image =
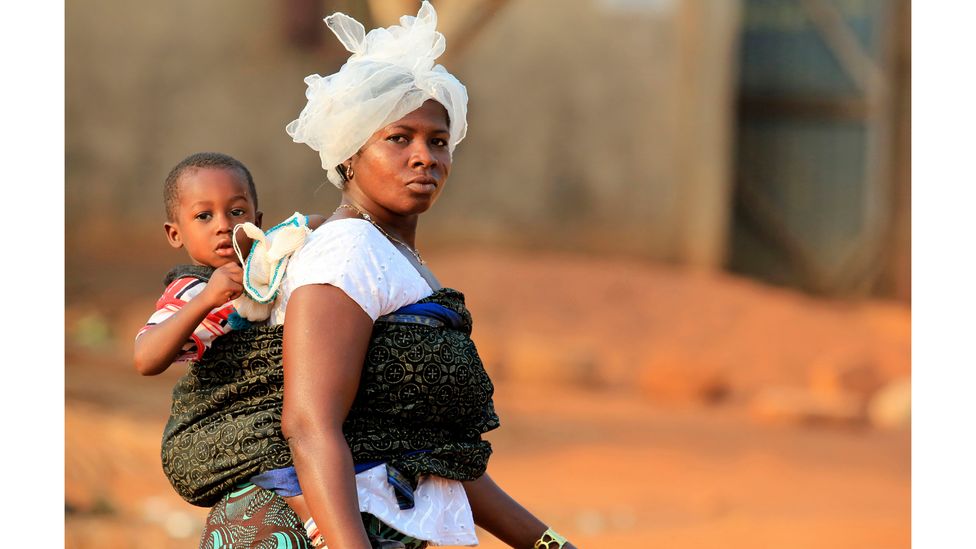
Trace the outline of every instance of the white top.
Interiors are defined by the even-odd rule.
[[[368,221],[357,218],[348,218],[325,223],[313,232],[291,259],[281,286],[281,291],[271,316],[271,324],[283,324],[288,300],[292,292],[299,287],[310,284],[330,284],[342,290],[362,307],[372,320],[433,294],[432,288],[395,246]]]
[[[269,320],[274,324],[283,324],[289,295],[299,287],[310,284],[330,284],[342,290],[354,300],[373,320],[432,294],[431,287],[396,247],[369,222],[359,218],[348,218],[325,223],[313,232],[291,259],[280,288],[281,292]],[[478,544],[470,505],[461,482],[433,476],[422,477],[415,492],[415,508],[401,511],[387,477],[385,466],[379,466],[355,475],[360,511],[372,514],[385,523],[410,536],[439,545],[469,546]]]

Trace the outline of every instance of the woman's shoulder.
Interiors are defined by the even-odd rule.
[[[389,245],[385,238],[375,230],[370,223],[361,219],[350,218],[330,221],[323,224],[309,235],[303,247],[296,252],[293,261],[298,264],[314,260],[318,258],[328,257],[330,263],[335,264],[335,260],[340,257],[351,260],[353,256],[374,256],[378,254],[385,255],[389,253]]]
[[[306,243],[318,242],[322,243],[331,242],[337,239],[342,239],[351,237],[364,239],[374,237],[378,232],[367,220],[356,218],[345,218],[325,222],[311,233]]]
[[[361,219],[349,218],[327,222],[314,231],[288,264],[284,289],[285,299],[292,290],[307,284],[331,284],[341,289],[361,305],[373,319],[427,296],[433,291],[410,263],[370,222]]]

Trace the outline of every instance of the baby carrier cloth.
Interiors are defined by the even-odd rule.
[[[462,481],[475,479],[484,474],[491,451],[490,443],[481,439],[481,434],[499,426],[492,399],[494,389],[470,337],[472,322],[460,291],[444,288],[417,302],[441,305],[454,312],[461,321],[455,325],[410,321],[410,313],[375,322],[357,393],[342,429],[356,463],[386,461],[414,481],[426,474]],[[164,472],[177,493],[192,505],[210,507],[226,493],[260,473],[293,465],[291,454],[280,428],[283,397],[282,344],[283,326],[253,326],[218,338],[200,361],[192,362],[173,390],[172,411],[163,433],[161,454]]]

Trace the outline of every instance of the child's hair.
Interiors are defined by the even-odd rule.
[[[200,168],[221,168],[239,170],[245,178],[255,209],[257,209],[258,201],[255,185],[251,173],[240,161],[226,154],[213,152],[203,152],[190,155],[177,164],[170,172],[165,181],[164,188],[164,204],[168,221],[175,221],[179,203],[179,180],[188,169]]]

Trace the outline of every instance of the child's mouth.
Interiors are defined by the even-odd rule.
[[[234,255],[235,253],[232,245],[228,242],[229,243],[223,243],[217,246],[215,253],[222,257],[229,257]]]

